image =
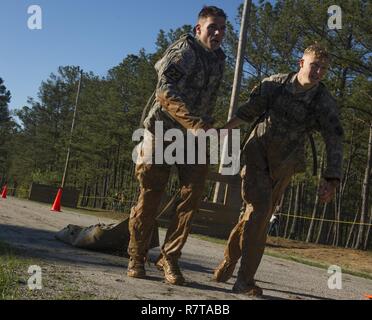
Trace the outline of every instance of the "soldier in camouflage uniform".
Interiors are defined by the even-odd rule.
[[[341,177],[343,150],[342,145],[343,133],[336,102],[321,81],[329,64],[328,53],[319,45],[315,44],[306,49],[300,63],[300,69],[298,73],[274,75],[263,80],[251,93],[248,101],[237,110],[236,115],[224,128],[232,129],[245,121],[250,122],[264,113],[263,120],[255,126],[243,150],[244,164],[241,172],[242,182],[242,197],[246,205],[245,212],[231,233],[224,254],[224,259],[214,273],[214,280],[225,283],[232,275],[237,262],[241,256],[241,263],[237,279],[233,288],[234,292],[257,296],[262,295],[262,289],[255,284],[254,277],[263,255],[270,218],[277,204],[293,175],[298,172],[303,172],[305,168],[304,145],[308,134],[314,131],[320,132],[325,142],[327,153],[327,164],[319,191],[320,200],[326,202],[331,200]]]
[[[211,128],[213,121],[211,117],[216,100],[217,94],[224,70],[225,56],[220,48],[225,32],[226,16],[222,9],[211,6],[203,8],[199,14],[198,22],[194,30],[195,36],[189,35],[183,36],[169,47],[162,58],[156,63],[155,67],[158,73],[158,81],[155,100],[144,122],[144,127],[154,135],[155,121],[161,121],[165,130],[176,128],[180,129],[186,134],[186,129],[195,130],[200,129],[207,130]],[[170,174],[171,166],[166,164],[156,164],[138,163],[136,167],[136,175],[140,183],[140,193],[137,204],[132,208],[129,223],[130,239],[128,250],[130,257],[127,274],[131,277],[141,278],[145,277],[145,270],[144,265],[158,208]],[[164,272],[165,280],[172,284],[182,285],[185,281],[178,265],[178,260],[189,233],[191,225],[191,218],[199,206],[205,184],[208,169],[206,164],[184,164],[176,163],[180,181],[180,202],[178,202],[175,215],[170,223],[156,266]]]

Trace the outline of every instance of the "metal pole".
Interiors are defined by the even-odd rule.
[[[68,169],[69,162],[70,158],[70,154],[72,141],[73,134],[76,118],[77,107],[79,99],[81,85],[83,74],[83,70],[80,70],[80,77],[79,79],[77,93],[75,103],[73,116],[71,128],[70,132],[70,136],[67,153],[64,171],[61,185],[61,189],[63,189],[65,185]]]
[[[228,116],[228,121],[232,118],[237,108],[240,90],[244,59],[244,53],[247,41],[247,33],[249,25],[249,20],[251,9],[252,0],[245,0],[242,15],[242,22],[240,32],[238,48],[234,79],[229,111]],[[216,185],[214,197],[213,202],[222,202],[224,194],[224,189],[221,183],[217,182]],[[221,172],[225,161],[225,155],[227,147],[227,143],[228,139],[225,138],[223,149],[221,162],[219,172]]]

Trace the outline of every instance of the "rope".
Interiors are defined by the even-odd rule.
[[[372,224],[366,223],[361,223],[349,221],[335,220],[323,219],[308,217],[295,215],[281,214],[279,215],[282,216],[294,217],[307,220],[313,220],[329,222],[334,222],[342,224],[352,224],[359,225],[372,226]]]

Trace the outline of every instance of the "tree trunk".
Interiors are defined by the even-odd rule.
[[[307,183],[303,182],[301,187],[300,194],[299,216],[302,217],[304,217],[304,212],[306,212],[307,199],[306,194],[306,184]],[[307,225],[307,220],[305,219],[301,219],[300,217],[299,222],[299,224],[300,228],[298,228],[297,237],[299,240],[303,241],[305,237],[305,233],[304,230],[306,223]]]
[[[318,233],[315,243],[318,244],[320,240],[323,227],[323,224],[327,209],[327,205],[329,204],[325,203],[324,203],[323,208],[323,210],[322,214],[321,219],[318,230]]]
[[[366,250],[367,250],[369,237],[370,235],[371,226],[372,222],[372,207],[371,206],[370,211],[369,226],[368,224],[365,237],[365,241],[363,249]]]
[[[335,221],[333,223],[333,235],[332,246],[337,246],[338,241],[339,237],[339,228],[338,205],[338,199],[340,196],[339,191],[336,191],[334,203],[334,217]]]
[[[332,231],[334,227],[334,223],[332,222],[330,222],[330,224],[326,238],[325,243],[326,241],[327,246],[328,245],[332,244],[330,243],[330,239],[332,232]]]
[[[99,185],[98,180],[97,178],[95,185],[94,199],[93,204],[93,208],[96,208],[97,204],[98,188],[98,183]]]
[[[321,179],[321,175],[324,169],[324,149],[321,156],[321,164],[320,166],[321,170],[319,170],[318,177],[317,176],[318,180],[317,188],[315,192],[315,199],[312,214],[311,220],[308,231],[306,239],[306,242],[311,242],[312,233],[314,228],[315,220],[316,215],[319,203],[319,199],[318,190],[320,185]]]
[[[295,235],[297,220],[297,215],[299,214],[300,202],[300,196],[301,184],[299,181],[296,188],[295,202],[294,213],[294,215],[288,239],[293,239]]]
[[[103,182],[102,203],[101,207],[102,209],[106,209],[108,204],[108,198],[107,200],[108,192],[108,187],[110,175],[109,172],[111,171],[110,164],[110,160],[107,160],[106,162],[104,179]]]
[[[349,248],[350,246],[350,241],[354,232],[356,222],[358,217],[358,213],[357,213],[354,218],[354,220],[349,232],[345,246],[345,248]],[[358,211],[359,213],[359,210]]]
[[[287,236],[287,233],[289,225],[290,218],[289,216],[291,213],[292,206],[293,192],[293,181],[291,181],[290,192],[289,200],[289,204],[287,214],[288,215],[286,221],[285,229],[284,234],[284,238],[288,237]]]
[[[118,191],[118,182],[119,184],[118,177],[119,166],[120,152],[120,142],[117,147],[117,151],[116,156],[114,163],[113,181],[113,189],[116,191]]]
[[[89,185],[88,184],[86,194],[85,207],[88,207],[89,205],[91,190],[91,186]]]
[[[372,121],[370,124],[369,137],[368,148],[367,161],[363,183],[362,194],[362,205],[361,210],[360,223],[355,248],[360,249],[364,248],[364,233],[365,227],[364,223],[365,223],[369,208],[368,209],[369,201],[370,179],[372,172]]]
[[[354,156],[353,150],[354,144],[354,125],[351,130],[350,144],[348,145],[350,146],[349,151],[349,156],[348,163],[347,163],[344,175],[340,185],[339,192],[336,192],[336,196],[335,203],[336,204],[335,211],[335,216],[337,221],[341,221],[341,214],[342,202],[347,184],[349,179],[351,168],[352,163]],[[340,237],[340,226],[338,222],[335,222],[336,227],[335,228],[335,237],[333,243],[334,247],[339,245]]]
[[[84,206],[82,207],[86,206],[86,200],[87,184],[85,180],[83,186],[82,198],[81,196],[80,206]]]

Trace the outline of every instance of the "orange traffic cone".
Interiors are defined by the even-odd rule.
[[[4,185],[2,192],[2,196],[1,194],[2,198],[4,198],[4,200],[7,196],[7,185]]]
[[[61,202],[62,192],[62,188],[59,188],[56,196],[55,200],[51,209],[51,211],[55,211],[60,212],[61,210]]]

